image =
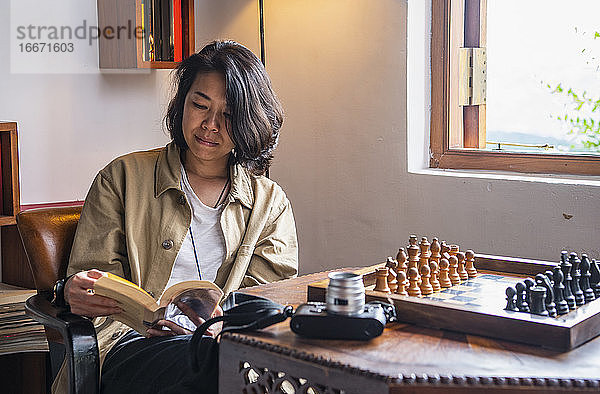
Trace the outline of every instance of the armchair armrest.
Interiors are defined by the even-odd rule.
[[[95,394],[99,392],[99,373],[100,369],[99,360],[99,353],[96,334],[93,323],[87,318],[74,314],[67,310],[55,306],[50,302],[51,292],[42,292],[31,297],[26,301],[25,308],[28,315],[45,326],[53,328],[59,331],[63,339],[66,351],[65,356],[68,367],[69,393],[91,393]]]

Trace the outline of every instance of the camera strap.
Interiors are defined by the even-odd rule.
[[[223,305],[223,315],[209,319],[195,330],[190,343],[194,350],[198,347],[206,330],[215,323],[223,322],[223,327],[217,337],[226,332],[238,332],[265,328],[272,325],[283,321],[292,316],[294,311],[292,306],[285,306],[263,297],[236,292],[232,292],[227,298]],[[191,360],[193,371],[198,371],[202,363],[199,359],[200,355],[196,352],[191,352]]]

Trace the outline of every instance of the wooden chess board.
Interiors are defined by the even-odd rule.
[[[375,284],[375,269],[386,265],[384,263],[352,271],[363,275],[367,302],[377,300],[392,303],[396,309],[398,320],[418,325],[491,337],[540,346],[556,350],[565,351],[575,348],[600,334],[600,300],[595,300],[563,315],[556,317],[540,316],[522,312],[506,311],[506,288],[526,278],[553,268],[556,263],[479,254],[475,256],[475,265],[479,273],[477,277],[436,293],[419,298],[373,291]],[[324,301],[328,280],[308,284],[308,301]]]

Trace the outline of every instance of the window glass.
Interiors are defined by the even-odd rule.
[[[487,5],[487,82],[486,149],[491,150],[499,148],[506,151],[531,151],[543,153],[579,153],[600,154],[600,26],[598,19],[600,8],[600,0],[578,0],[574,1],[554,0],[488,0]]]

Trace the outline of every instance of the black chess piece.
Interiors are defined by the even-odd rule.
[[[526,287],[523,283],[519,282],[515,285],[516,293],[516,305],[518,310],[522,312],[530,312],[530,308],[527,300]]]
[[[581,275],[579,267],[580,263],[580,259],[575,252],[572,252],[569,257],[569,261],[572,265],[571,272],[572,279],[571,284],[571,288],[572,292],[575,297],[575,301],[577,306],[585,305],[585,299],[584,294],[580,287],[580,279]]]
[[[535,286],[535,284],[534,280],[530,278],[525,278],[527,279],[522,280],[526,287],[526,300],[529,306],[530,304],[531,306],[531,294],[530,289]]]
[[[568,304],[570,310],[574,310],[576,307],[575,297],[572,292],[571,285],[572,280],[571,273],[572,264],[565,257],[566,251],[563,251],[561,255],[561,269],[563,273],[564,277],[564,281],[563,283],[565,287],[564,292],[564,297]]]
[[[559,265],[553,268],[554,274],[554,284],[553,288],[554,292],[554,302],[555,302],[558,315],[562,315],[569,312],[569,308],[567,303],[564,297],[564,293],[565,287],[563,283],[564,279],[564,276]]]
[[[543,273],[548,277],[550,284],[550,286],[554,286],[554,275],[552,271],[551,270],[547,270]]]
[[[591,264],[589,259],[586,254],[582,254],[580,266],[581,279],[580,280],[580,287],[584,294],[584,298],[586,303],[593,301],[596,298],[593,289],[591,288],[590,281],[591,274],[590,272]]]
[[[535,278],[536,284],[541,287],[545,288],[546,292],[545,302],[545,306],[549,316],[553,317],[557,316],[556,304],[554,302],[554,295],[553,288],[550,284],[550,280],[548,278],[545,274],[537,274]]]
[[[518,311],[518,309],[515,302],[516,291],[512,286],[511,288],[510,286],[506,288],[506,296],[507,304],[505,308],[505,310],[514,311]]]
[[[532,301],[531,308],[531,313],[534,314],[544,316],[548,316],[548,312],[546,309],[546,305],[545,301],[546,295],[546,288],[539,286],[535,286],[531,288],[531,297]]]
[[[590,277],[590,283],[591,287],[593,290],[596,298],[600,298],[600,268],[598,264],[598,261],[594,259],[594,260],[591,261],[590,272],[591,276]]]

